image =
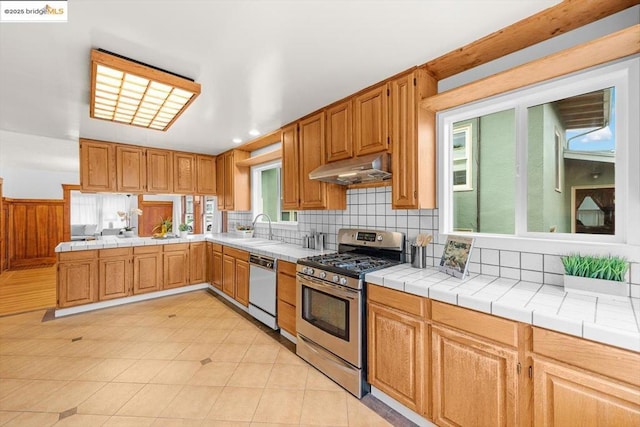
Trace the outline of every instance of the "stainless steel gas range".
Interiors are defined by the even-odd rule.
[[[337,254],[329,254],[299,259],[297,265],[297,354],[359,398],[368,392],[366,380],[365,332],[364,327],[365,310],[364,279],[366,273],[395,265],[404,261],[405,239],[403,233],[358,229],[341,229],[338,233],[339,250]]]

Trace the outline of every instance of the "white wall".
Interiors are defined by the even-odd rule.
[[[77,140],[64,140],[0,130],[0,177],[4,178],[3,187],[3,196],[10,198],[45,199],[63,199],[62,184],[79,184],[79,144]]]

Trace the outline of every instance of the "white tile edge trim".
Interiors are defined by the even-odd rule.
[[[207,283],[201,283],[177,288],[160,291],[127,297],[119,298],[111,300],[92,303],[74,307],[59,309],[55,309],[55,317],[58,318],[70,315],[77,314],[100,309],[112,307],[130,303],[143,301],[162,297],[190,292],[197,290],[207,289],[211,286]]]
[[[371,385],[371,394],[378,399],[399,413],[403,416],[411,421],[421,427],[437,427],[437,426],[413,411],[409,409],[394,399],[375,387]]]

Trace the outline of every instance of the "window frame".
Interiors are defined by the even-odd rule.
[[[439,222],[441,235],[469,235],[476,237],[478,244],[488,248],[517,249],[524,242],[536,242],[534,246],[550,253],[564,253],[565,249],[579,250],[582,243],[634,245],[640,244],[640,226],[632,221],[633,215],[640,207],[640,198],[628,196],[640,193],[640,172],[633,168],[633,159],[640,160],[640,149],[629,141],[637,141],[639,136],[638,123],[630,122],[628,117],[637,117],[640,110],[638,99],[639,89],[638,80],[640,61],[637,55],[629,59],[625,59],[571,74],[437,113],[440,179],[439,190]],[[562,233],[528,232],[527,227],[527,193],[528,189],[527,156],[527,116],[529,107],[612,86],[616,86],[616,159],[615,168],[616,196],[616,234],[612,236]],[[513,235],[453,231],[453,168],[452,127],[454,123],[479,117],[512,108],[516,108],[516,173],[514,178],[516,182],[516,227]]]
[[[282,217],[282,162],[281,158],[272,161],[253,166],[251,168],[251,191],[252,213],[253,218],[262,213],[263,213],[261,209],[256,209],[261,206],[260,199],[262,188],[261,174],[263,171],[272,169],[279,168],[280,172],[278,174],[278,196],[280,202],[278,204],[278,219],[271,218],[273,227],[289,228],[293,227],[297,229],[298,221],[282,221],[278,220]],[[258,222],[259,223],[267,223],[262,216]],[[290,213],[295,211],[286,211]]]
[[[473,191],[473,185],[472,181],[473,173],[472,169],[473,149],[473,124],[469,123],[458,128],[452,131],[452,137],[454,137],[456,133],[464,133],[465,137],[465,157],[457,159],[455,159],[452,153],[452,162],[459,161],[461,164],[463,160],[466,167],[465,172],[466,179],[465,180],[465,184],[453,184],[453,191]],[[455,173],[455,169],[451,171]]]

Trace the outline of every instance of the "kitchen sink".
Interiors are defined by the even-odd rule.
[[[275,240],[264,239],[260,238],[226,238],[225,240],[231,243],[245,244],[251,247],[257,247],[275,245],[282,244],[283,242]]]

